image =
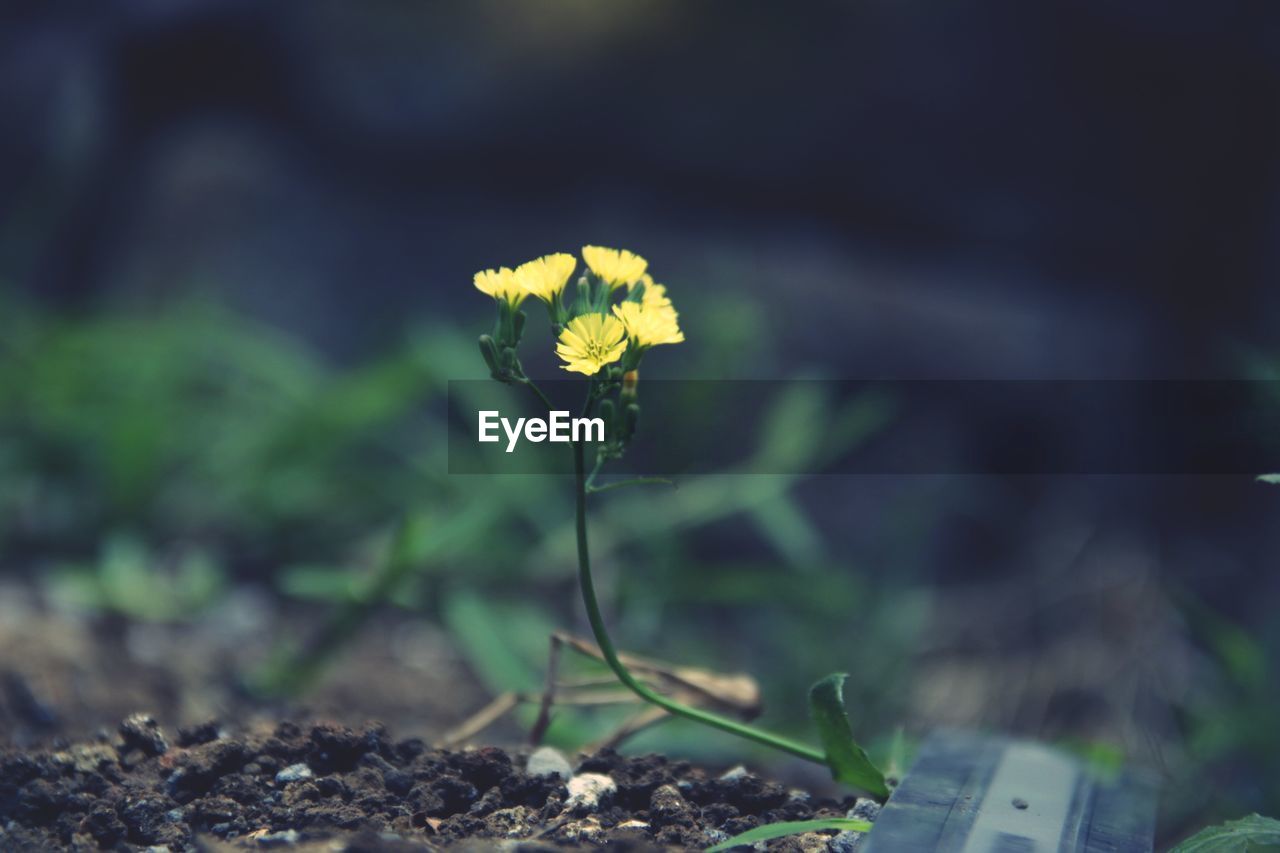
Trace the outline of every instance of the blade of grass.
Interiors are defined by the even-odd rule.
[[[867,832],[873,827],[869,822],[850,818],[830,818],[813,820],[780,822],[754,828],[706,849],[706,853],[717,853],[739,846],[744,846],[796,834],[829,830]]]

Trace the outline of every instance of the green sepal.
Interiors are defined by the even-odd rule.
[[[645,348],[638,345],[633,341],[630,341],[621,359],[621,366],[620,371],[623,373],[638,369],[645,353]]]

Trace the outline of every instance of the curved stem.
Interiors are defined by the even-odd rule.
[[[643,699],[675,715],[687,718],[819,764],[827,764],[824,752],[802,743],[752,727],[727,717],[683,704],[659,693],[635,678],[621,661],[606,628],[597,599],[590,567],[586,519],[586,473],[582,442],[573,442],[576,489],[576,524],[580,587],[592,631],[604,659],[621,683]]]
[[[523,375],[515,381],[529,388],[550,412],[554,407],[550,400],[540,388],[532,380]]]

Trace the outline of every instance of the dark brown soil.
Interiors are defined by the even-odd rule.
[[[530,776],[523,771],[526,758],[493,747],[457,752],[433,750],[417,739],[394,740],[379,723],[352,729],[329,723],[301,726],[289,723],[228,736],[212,723],[167,733],[142,714],[124,719],[115,735],[57,750],[0,752],[0,850],[277,849],[372,850],[593,848],[607,844],[616,850],[697,849],[763,823],[844,815],[855,803],[816,798],[740,771],[719,779],[685,763],[656,756],[625,758],[608,751],[579,759],[574,773],[607,775],[617,789],[598,800],[572,801],[561,776]],[[826,848],[827,837],[812,835],[772,842],[771,849],[810,850]]]

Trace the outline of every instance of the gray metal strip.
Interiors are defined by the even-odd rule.
[[[881,812],[867,838],[863,853],[1120,853],[1151,853],[1154,822],[1154,784],[1130,774],[1108,782],[1093,777],[1076,758],[1040,744],[945,731],[926,740],[913,767]]]

